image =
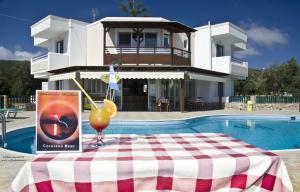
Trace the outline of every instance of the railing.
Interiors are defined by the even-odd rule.
[[[300,102],[300,98],[295,96],[254,96],[255,98],[255,103],[259,104],[276,103],[283,103],[287,104],[292,103],[298,103]],[[229,103],[237,102],[238,103],[245,103],[250,100],[250,96],[230,96],[229,99]]]
[[[231,57],[231,62],[241,65],[245,65],[246,67],[247,62],[244,61],[244,60],[233,57]]]
[[[30,95],[32,96],[9,96],[8,99],[8,104],[11,105],[17,103],[35,103],[36,101],[36,96],[34,95]]]
[[[172,47],[171,48],[161,47],[129,47],[121,46],[117,47],[113,46],[107,46],[105,49],[105,64],[111,64],[116,61],[117,61],[123,64],[154,64],[177,65],[185,65],[189,66],[191,63],[190,59],[192,54],[188,51]]]
[[[235,102],[238,103],[245,103],[250,100],[250,96],[229,96],[229,103]]]
[[[31,61],[34,62],[39,60],[43,60],[48,58],[48,54],[44,54],[44,55],[37,56],[32,58]]]
[[[287,103],[285,104],[290,103],[299,103],[300,100],[299,97],[291,96],[256,96],[256,103],[262,104],[269,103]]]

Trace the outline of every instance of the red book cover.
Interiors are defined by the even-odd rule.
[[[56,152],[77,152],[81,151],[81,91],[37,91],[36,116],[36,143],[37,153]]]

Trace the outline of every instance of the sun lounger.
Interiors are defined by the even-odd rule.
[[[5,115],[6,118],[11,118],[11,115],[13,115],[13,118],[16,118],[17,114],[19,110],[15,108],[0,108],[0,113],[6,114]]]

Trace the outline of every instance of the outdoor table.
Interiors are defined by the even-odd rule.
[[[10,118],[10,114],[11,114],[15,115],[12,117],[16,118],[17,114],[20,110],[15,108],[0,108],[0,113],[3,113],[4,114],[6,118]]]
[[[95,142],[95,137],[90,135],[84,135],[84,152],[78,153],[40,154],[32,161],[25,164],[16,177],[11,186],[10,191],[39,191],[43,192],[56,191],[82,191],[86,192],[95,191],[157,191],[166,190],[191,192],[192,191],[285,191],[294,191],[284,163],[278,156],[223,134],[213,133],[195,134],[172,134],[150,135],[105,135],[106,146],[99,148],[95,148],[90,145]]]

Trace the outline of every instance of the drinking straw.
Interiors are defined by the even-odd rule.
[[[80,84],[75,78],[72,78],[72,79],[81,90],[89,100],[94,106],[94,107],[98,108],[98,106],[92,99]]]

